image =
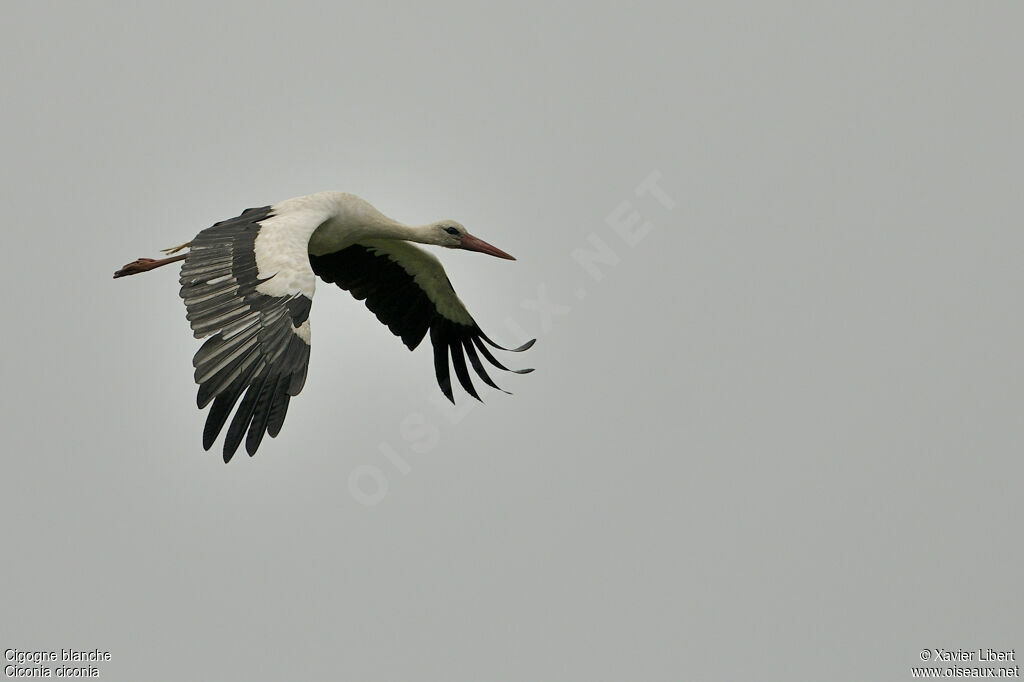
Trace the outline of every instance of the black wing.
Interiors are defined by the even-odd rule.
[[[474,321],[456,294],[439,261],[431,254],[409,243],[393,240],[367,240],[336,252],[318,255],[310,254],[309,259],[314,273],[325,281],[336,284],[359,300],[365,300],[367,308],[413,351],[429,331],[434,350],[435,373],[442,392],[454,403],[449,367],[449,356],[459,382],[468,393],[479,400],[468,370],[467,361],[486,384],[501,391],[487,373],[481,356],[498,369],[521,374],[530,373],[532,369],[510,370],[496,359],[485,344],[497,349],[518,352],[526,350],[534,344],[534,339],[515,349],[503,348],[489,339]]]
[[[229,462],[246,434],[246,451],[253,456],[266,432],[273,438],[282,428],[290,398],[301,392],[306,376],[310,350],[308,321],[312,292],[296,291],[274,296],[259,292],[257,287],[273,278],[260,279],[254,244],[263,222],[274,217],[271,207],[245,210],[240,216],[205,229],[192,241],[181,271],[181,295],[187,308],[187,317],[197,339],[212,335],[194,356],[195,380],[199,384],[197,403],[200,409],[213,402],[204,427],[203,447],[210,450],[239,399],[244,395],[224,439],[223,461]]]

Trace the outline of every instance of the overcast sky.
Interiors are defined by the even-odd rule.
[[[908,679],[924,648],[1024,648],[1020,583],[1024,409],[1021,231],[1023,9],[1012,3],[719,4],[480,4],[27,3],[8,4],[0,30],[5,324],[0,645],[23,650],[106,649],[101,680],[829,680]],[[505,346],[538,337],[536,348],[506,360],[535,374],[494,376],[512,397],[487,389],[482,407],[457,388],[458,410],[443,405],[427,344],[412,354],[348,294],[321,282],[313,305],[310,377],[277,438],[227,464],[203,448],[190,359],[198,346],[185,321],[174,267],[114,282],[112,271],[251,207],[327,189],[355,192],[398,220],[419,224],[449,217],[519,259],[514,263],[467,252],[439,251],[455,287],[482,328]]]

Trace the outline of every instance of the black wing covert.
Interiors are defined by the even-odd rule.
[[[224,438],[223,461],[230,461],[245,436],[247,453],[254,455],[265,433],[275,438],[282,428],[290,398],[299,394],[305,382],[310,351],[308,319],[312,298],[299,291],[278,297],[259,292],[256,287],[271,278],[259,280],[254,243],[264,221],[274,215],[270,207],[247,209],[241,215],[201,231],[191,243],[181,271],[181,295],[187,308],[187,316],[196,338],[211,336],[194,355],[195,379],[199,385],[197,403],[200,410],[213,402],[204,427],[203,445],[208,451],[220,433],[237,402],[242,398]]]
[[[483,333],[458,298],[439,261],[426,251],[405,242],[376,240],[372,242],[356,244],[335,252],[319,255],[310,254],[310,263],[315,274],[324,280],[350,292],[358,300],[364,300],[368,309],[413,351],[429,332],[433,346],[435,371],[440,388],[446,397],[454,403],[449,360],[462,387],[475,398],[480,400],[467,367],[467,358],[476,373],[487,385],[507,393],[498,387],[487,373],[481,355],[494,367],[519,374],[530,373],[533,369],[511,370],[497,360],[484,343],[496,349],[514,352],[525,351],[536,342],[532,340],[517,348],[510,349],[497,345]]]

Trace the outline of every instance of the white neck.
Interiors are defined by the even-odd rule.
[[[338,193],[333,193],[334,215],[316,230],[309,241],[309,252],[316,254],[329,253],[365,240],[384,239],[402,240],[426,244],[440,244],[435,228],[439,223],[417,226],[410,226],[387,217],[366,201],[354,195]]]
[[[351,224],[347,227],[354,232],[363,232],[367,238],[376,239],[395,239],[427,244],[439,244],[435,230],[438,222],[420,226],[410,226],[379,214],[378,217],[361,223]]]

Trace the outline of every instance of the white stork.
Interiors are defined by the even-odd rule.
[[[186,253],[162,259],[139,259],[114,273],[115,278],[141,273],[182,259],[180,291],[195,338],[210,337],[193,357],[200,410],[213,403],[204,427],[203,446],[209,451],[241,397],[224,440],[223,459],[228,463],[245,437],[247,453],[254,455],[265,433],[275,438],[282,428],[290,398],[303,389],[310,351],[310,310],[317,276],[350,292],[413,351],[430,330],[437,380],[444,395],[454,403],[448,358],[463,389],[479,400],[468,371],[466,357],[483,382],[501,391],[486,372],[480,354],[498,369],[524,374],[532,369],[508,370],[485,346],[518,352],[530,348],[534,339],[513,350],[498,346],[483,333],[456,294],[438,258],[410,242],[476,251],[514,261],[511,255],[469,234],[459,222],[444,220],[421,226],[408,226],[391,219],[354,194],[323,192],[247,210],[237,217],[214,224],[183,245],[164,251],[169,254],[188,248]]]

